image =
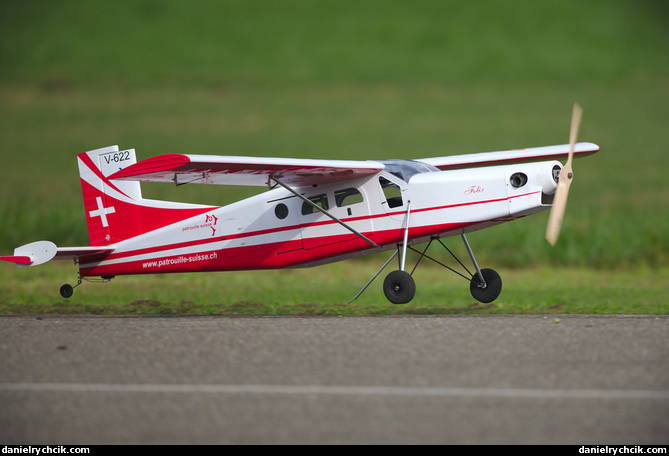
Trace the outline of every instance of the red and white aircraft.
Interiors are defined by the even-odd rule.
[[[396,304],[409,302],[415,295],[415,282],[405,269],[407,250],[420,243],[438,241],[447,236],[461,235],[476,271],[466,276],[473,297],[482,302],[493,302],[501,292],[501,279],[493,269],[479,269],[465,234],[553,208],[547,233],[548,242],[556,243],[572,173],[571,158],[587,156],[600,150],[595,143],[576,143],[576,132],[580,119],[580,108],[575,107],[570,144],[564,145],[414,160],[358,161],[168,154],[136,162],[135,149],[121,150],[115,145],[77,155],[90,242],[90,247],[58,247],[50,241],[34,242],[15,249],[14,255],[0,258],[23,267],[39,265],[53,259],[73,259],[79,268],[79,283],[88,276],[110,279],[117,275],[267,269],[314,266],[387,250],[396,250],[379,272],[363,287],[363,292],[393,258],[399,254],[399,268],[386,277],[383,288],[387,299]],[[139,181],[157,182],[268,186],[269,190],[258,195],[221,207],[143,199]],[[65,284],[60,291],[64,298],[72,296],[73,286]],[[564,167],[556,159],[568,157]],[[427,256],[425,247],[419,260]]]

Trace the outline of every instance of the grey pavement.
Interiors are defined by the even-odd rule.
[[[164,317],[30,316],[0,316],[0,444],[490,444],[667,445],[669,441],[669,316],[512,316],[270,317],[192,316]]]

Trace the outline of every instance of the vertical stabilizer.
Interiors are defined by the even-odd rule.
[[[125,240],[162,227],[197,215],[213,209],[212,207],[162,201],[146,200],[142,198],[140,183],[136,181],[120,181],[107,179],[110,175],[136,162],[135,149],[119,150],[117,145],[78,154],[78,163],[90,242],[91,246],[102,246]]]
[[[87,221],[90,243],[93,246],[107,245],[112,243],[112,235],[110,223],[111,216],[116,213],[117,208],[114,200],[122,198],[128,203],[142,200],[140,183],[129,181],[112,184],[106,177],[127,166],[136,163],[135,149],[120,151],[117,145],[87,152],[78,155],[78,162]],[[114,193],[115,198],[107,198],[107,194]]]

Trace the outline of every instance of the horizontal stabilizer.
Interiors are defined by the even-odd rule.
[[[108,246],[94,246],[90,247],[59,247],[55,259],[59,260],[66,259],[71,259],[79,261],[83,260],[92,260],[96,258],[103,258],[107,256],[115,250],[115,248]]]
[[[0,260],[16,263],[18,267],[25,267],[43,264],[53,259],[72,259],[74,260],[102,258],[113,252],[114,248],[106,246],[100,247],[64,247],[60,248],[50,241],[38,241],[16,248],[13,256],[0,256]]]

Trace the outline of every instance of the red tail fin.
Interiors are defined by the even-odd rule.
[[[195,205],[162,201],[146,200],[142,198],[140,183],[132,181],[110,181],[107,176],[137,162],[134,149],[120,151],[117,145],[78,154],[78,162],[90,242],[92,246],[107,245],[127,239],[200,214],[212,210],[211,206]]]

